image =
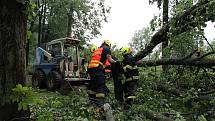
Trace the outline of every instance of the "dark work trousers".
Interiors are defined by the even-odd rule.
[[[137,83],[139,79],[133,79],[134,75],[135,76],[139,77],[139,73],[137,69],[132,69],[126,68],[126,72],[124,72],[125,78],[126,76],[125,83],[123,85],[124,95],[125,93],[125,98],[127,98],[129,96],[135,96],[135,94]],[[128,80],[129,79],[131,80]]]
[[[125,99],[130,96],[135,96],[135,91],[137,83],[137,81],[135,80],[131,80],[133,81],[128,81],[123,84],[123,88],[125,96]]]
[[[90,90],[96,93],[102,93],[106,95],[104,96],[107,96],[109,92],[109,90],[106,85],[105,82],[105,75],[103,70],[101,69],[88,69],[88,72],[90,76],[91,81],[90,79],[89,84],[89,88],[88,86],[89,90]],[[91,97],[89,94],[90,98],[96,98],[96,96],[95,95],[91,95]]]

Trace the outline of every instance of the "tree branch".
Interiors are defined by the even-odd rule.
[[[207,43],[210,47],[213,52],[214,52],[214,50],[212,46],[204,35],[202,35]]]
[[[198,49],[195,50],[191,53],[183,58],[182,60],[189,59],[187,58],[192,58],[190,57],[196,53]]]
[[[204,67],[208,67],[215,66],[215,59],[203,59],[207,56],[212,55],[210,54],[215,54],[215,52],[209,52],[199,57],[193,58],[191,58],[192,55],[196,53],[197,49],[195,50],[187,56],[186,56],[182,58],[164,58],[157,60],[140,61],[138,61],[137,65],[140,67],[148,66],[152,66],[167,65],[184,65],[191,66]]]
[[[165,38],[164,34],[167,30],[168,26],[173,25],[173,26],[171,29],[170,27],[171,37],[173,37],[189,30],[204,23],[198,23],[198,21],[194,21],[195,17],[195,15],[200,14],[202,21],[206,22],[213,19],[213,17],[209,16],[208,17],[207,11],[206,13],[208,7],[211,6],[215,5],[215,2],[210,0],[206,0],[202,1],[192,7],[183,14],[171,19],[168,25],[164,26],[156,33],[155,33],[150,42],[145,48],[145,49],[141,51],[135,56],[135,60],[137,61],[140,60],[145,57],[150,53],[151,53],[154,48],[160,43],[168,40]]]
[[[202,59],[207,56],[214,54],[215,54],[215,51],[211,52],[209,52],[203,55],[196,59],[198,59],[198,60]]]

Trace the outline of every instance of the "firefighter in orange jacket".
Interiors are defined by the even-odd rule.
[[[120,51],[124,58],[123,59],[122,63],[124,76],[125,76],[125,80],[122,86],[123,86],[123,90],[125,99],[125,105],[128,109],[131,106],[136,97],[135,95],[135,91],[137,83],[137,82],[139,79],[139,73],[136,65],[135,64],[135,59],[133,55],[132,54],[131,48],[125,47],[124,47],[120,49]]]
[[[88,72],[90,76],[91,80],[89,83],[89,90],[92,94],[90,95],[88,92],[91,101],[92,100],[96,100],[96,104],[98,104],[98,106],[102,106],[104,104],[104,100],[105,96],[107,96],[109,91],[105,83],[105,75],[104,73],[105,63],[107,59],[110,63],[116,63],[116,61],[112,59],[110,50],[111,44],[109,40],[104,40],[101,46],[92,53],[91,59],[89,62],[88,68]]]
[[[105,66],[104,71],[106,73],[111,73],[111,64],[108,60],[107,58],[104,65]],[[90,47],[90,52],[92,53],[99,48],[95,45],[92,45],[91,49]]]

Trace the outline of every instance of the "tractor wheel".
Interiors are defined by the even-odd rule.
[[[32,77],[32,86],[37,88],[41,88],[42,86],[42,84],[45,80],[45,75],[42,70],[36,70]]]
[[[55,90],[60,88],[60,83],[62,78],[60,73],[57,71],[51,71],[48,76],[47,78],[46,85],[48,90]]]

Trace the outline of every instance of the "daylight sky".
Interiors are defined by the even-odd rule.
[[[127,45],[131,40],[131,39],[136,31],[148,26],[150,21],[153,17],[154,15],[158,15],[158,9],[155,3],[155,5],[149,5],[148,0],[106,0],[106,2],[111,8],[111,10],[108,19],[108,23],[104,23],[102,28],[101,31],[102,36],[99,36],[91,41],[94,44],[98,46],[101,44],[103,39],[109,39],[112,43],[116,43],[119,48],[125,46],[129,46]],[[206,37],[210,40],[212,40],[215,36],[215,30],[214,26],[215,24],[210,23],[209,21],[209,25],[206,30]]]

